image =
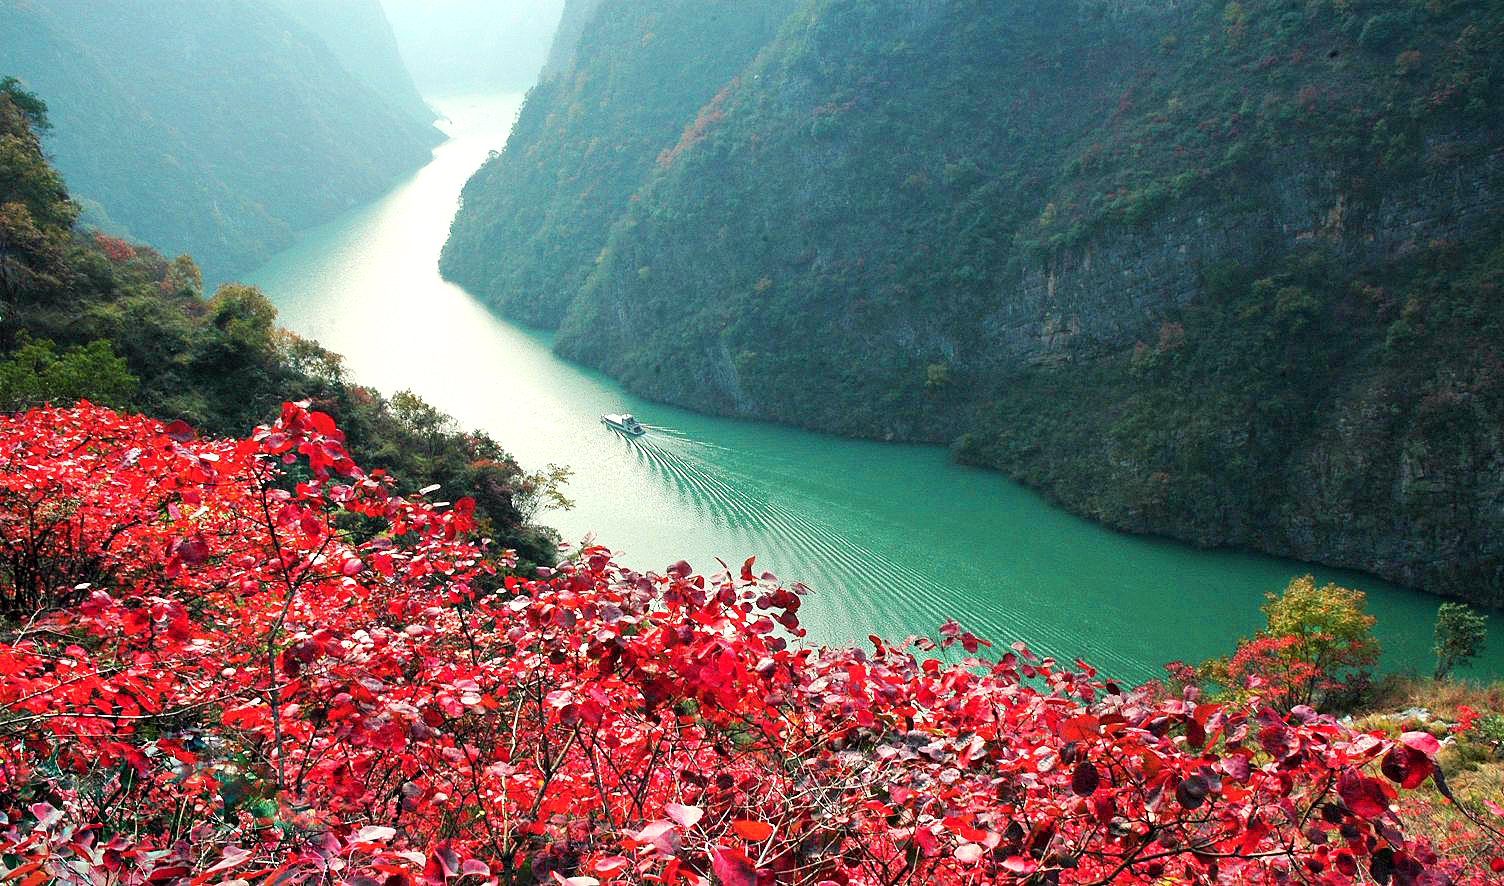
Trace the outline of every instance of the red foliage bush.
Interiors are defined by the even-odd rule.
[[[352,464],[330,419],[290,403],[278,422],[241,441],[195,441],[190,430],[84,406],[0,420],[0,528],[11,617],[0,633],[0,881],[20,883],[455,883],[854,884],[1127,883],[1448,882],[1449,864],[1399,831],[1392,781],[1414,786],[1432,772],[1434,748],[1416,735],[1399,742],[1353,733],[1305,708],[1284,717],[1256,704],[1225,706],[1122,687],[1015,647],[993,661],[921,658],[935,642],[820,650],[800,643],[799,596],[752,567],[700,577],[681,561],[660,574],[627,571],[598,547],[536,581],[505,575],[507,555],[472,537],[471,506],[395,498],[386,479]],[[939,644],[974,654],[985,644],[949,623]]]
[[[739,80],[734,79],[707,103],[700,109],[695,120],[684,130],[674,148],[662,150],[656,161],[661,169],[669,169],[677,159],[691,149],[707,140],[712,130],[725,119],[724,105],[739,84]]]
[[[121,239],[110,237],[101,233],[96,233],[94,237],[96,245],[104,255],[116,264],[122,264],[136,257],[136,250],[131,244]]]

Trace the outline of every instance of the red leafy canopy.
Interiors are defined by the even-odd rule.
[[[810,648],[800,642],[798,593],[745,565],[707,578],[680,561],[661,574],[624,570],[604,548],[589,548],[537,581],[508,574],[511,558],[474,535],[473,508],[396,497],[387,478],[358,469],[329,418],[289,403],[277,421],[242,441],[197,440],[190,430],[84,406],[0,420],[0,662],[0,881],[81,883],[79,863],[112,883],[335,882],[350,884],[620,883],[703,886],[1062,883],[1352,883],[1369,868],[1401,882],[1442,882],[1454,868],[1401,833],[1390,784],[1364,771],[1375,763],[1404,788],[1431,771],[1435,747],[1416,734],[1395,742],[1355,734],[1310,711],[1286,717],[1256,702],[1225,706],[1100,682],[1092,670],[1035,658],[1020,644],[996,660],[950,665],[916,654],[934,642],[872,643],[872,650]],[[948,623],[939,640],[974,654],[986,644]]]

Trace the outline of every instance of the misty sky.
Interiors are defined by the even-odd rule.
[[[524,90],[532,86],[546,59],[565,0],[382,0],[397,36],[405,60],[420,90],[430,97],[478,91]]]

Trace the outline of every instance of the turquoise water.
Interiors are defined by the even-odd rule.
[[[764,424],[708,417],[639,400],[608,379],[554,357],[548,337],[507,323],[437,275],[436,264],[463,183],[493,149],[502,148],[520,96],[441,100],[454,139],[437,149],[433,163],[378,201],[312,233],[252,276],[280,308],[284,325],[345,355],[354,378],[390,393],[409,388],[466,424],[492,432],[529,470],[555,463],[571,467],[574,508],[541,515],[574,543],[593,535],[639,568],[660,568],[682,558],[704,571],[756,555],[759,567],[813,589],[801,613],[815,640],[833,643],[863,642],[868,633],[894,638],[932,630],[949,616],[993,642],[1024,641],[1038,651],[1087,661],[1122,679],[1151,678],[1171,658],[1195,661],[1220,654],[1257,627],[1262,596],[1304,572],[1366,590],[1385,650],[1385,668],[1428,671],[1437,599],[1367,577],[1249,554],[1201,551],[1173,542],[1121,535],[1071,516],[1000,476],[950,464],[941,448],[851,441]],[[635,442],[602,427],[598,415],[632,411],[652,429]],[[1494,621],[1494,648],[1473,674],[1504,674],[1504,626]]]

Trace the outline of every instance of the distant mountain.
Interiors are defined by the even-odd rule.
[[[1001,469],[1107,525],[1353,567],[1440,592],[1504,604],[1504,174],[1504,6],[1479,0],[1380,3],[1340,0],[829,0],[756,6],[770,18],[749,30],[732,4],[605,0],[580,37],[572,69],[532,93],[506,149],[469,182],[442,269],[515,319],[558,329],[560,352],[611,373],[639,393],[711,412],[761,417],[857,436],[952,443],[964,460]]]
[[[285,12],[326,43],[344,68],[376,91],[391,107],[424,124],[432,123],[438,116],[420,94],[403,60],[397,41],[380,0],[274,0]]]
[[[565,0],[382,0],[412,74],[425,95],[440,97],[470,93],[523,92],[534,83],[545,60],[550,39],[558,24]]]
[[[422,165],[442,137],[413,106],[398,107],[338,61],[352,46],[385,44],[379,15],[352,15],[338,52],[269,0],[0,0],[0,72],[16,76],[56,109],[46,147],[92,221],[109,231],[146,241],[167,254],[194,253],[210,281],[231,279],[291,242],[293,232],[329,220],[338,213],[382,192],[399,176]],[[388,88],[396,61],[386,52],[384,61],[372,55],[364,69],[385,69]],[[374,30],[362,37],[358,22]]]

